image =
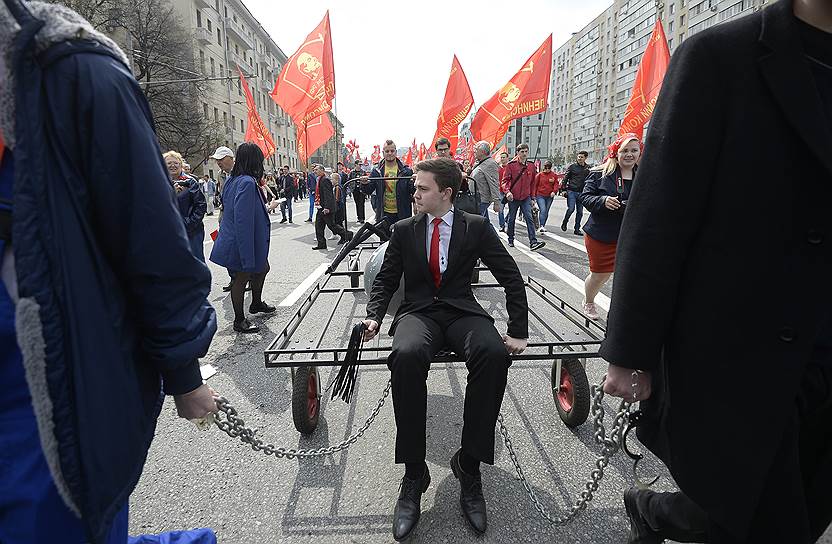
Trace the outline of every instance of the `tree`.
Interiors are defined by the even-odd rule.
[[[63,0],[58,2],[68,6],[83,16],[97,29],[109,35],[122,44],[132,65],[133,72],[150,105],[160,146],[164,150],[173,149],[178,151],[195,167],[204,162],[220,141],[220,135],[223,128],[220,122],[207,118],[202,107],[210,83],[198,69],[194,57],[194,36],[181,22],[169,0]]]

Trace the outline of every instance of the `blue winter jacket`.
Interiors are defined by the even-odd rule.
[[[383,160],[373,168],[370,177],[370,182],[361,186],[363,191],[368,195],[372,195],[372,201],[376,214],[376,221],[380,221],[383,216],[383,196],[385,188],[385,182],[381,179],[372,179],[384,177],[384,162]],[[398,180],[396,187],[396,200],[399,220],[413,216],[412,215],[413,194],[415,193],[415,186],[413,180]],[[406,166],[397,158],[398,168],[397,177],[410,177],[413,173],[410,167]]]
[[[165,392],[173,395],[191,391],[202,383],[197,359],[206,353],[216,328],[215,312],[206,299],[211,285],[209,269],[192,255],[154,130],[150,109],[136,81],[120,57],[96,41],[78,40],[59,42],[36,54],[33,36],[43,23],[30,17],[23,21],[10,53],[10,65],[15,77],[16,137],[12,235],[18,285],[17,330],[41,434],[41,442],[55,482],[70,508],[80,513],[91,542],[101,543],[114,515],[125,505],[141,474]],[[112,173],[118,171],[126,177],[114,188]]]
[[[267,267],[270,239],[270,222],[261,194],[253,177],[245,175],[230,178],[223,189],[224,214],[219,232],[209,259],[233,272],[263,272]]]
[[[203,221],[207,208],[207,204],[205,195],[202,191],[198,180],[192,176],[187,175],[185,180],[188,184],[188,189],[180,192],[176,194],[178,208],[183,220],[186,232],[192,251],[197,258],[204,262],[204,228]]]

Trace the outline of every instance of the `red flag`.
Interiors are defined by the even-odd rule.
[[[428,154],[427,149],[424,143],[420,143],[419,149],[417,157],[417,161],[422,161],[426,159]]]
[[[413,161],[413,152],[412,148],[409,148],[406,154],[401,159],[404,164],[408,165],[412,165]]]
[[[364,166],[369,166],[370,163],[369,162],[368,158],[365,157],[364,162]]]
[[[414,138],[412,142],[412,144],[410,148],[411,154],[411,159],[413,159],[417,157],[418,153],[418,149],[415,138]]]
[[[458,125],[466,118],[473,105],[474,101],[467,78],[455,54],[454,55],[442,106],[437,121],[436,133],[429,145],[433,146],[438,138],[445,137],[451,139],[451,150],[455,149]]]
[[[297,145],[298,157],[301,163],[306,163],[309,157],[335,134],[334,129],[329,119],[328,114],[324,114],[309,122],[305,126],[300,124],[296,125],[297,136]]]
[[[371,159],[373,164],[377,164],[381,159],[381,147],[378,145],[374,145],[374,150],[371,156]]]
[[[642,56],[632,90],[630,100],[626,109],[621,126],[618,131],[619,136],[628,133],[635,133],[642,140],[644,126],[650,119],[662,85],[663,79],[668,67],[670,59],[669,49],[661,21],[657,19],[653,32]]]
[[[248,125],[243,141],[255,143],[262,151],[265,159],[269,158],[276,151],[276,147],[270,134],[259,116],[255,102],[250,89],[244,76],[238,66],[238,71],[241,85],[245,93],[248,115]]]
[[[335,80],[329,15],[327,11],[322,21],[307,37],[299,48],[286,62],[270,95],[293,119],[298,126],[314,119],[329,111],[332,106],[331,102],[335,95]]]
[[[474,139],[472,138],[467,141],[465,148],[465,153],[464,158],[469,160],[469,163],[472,164],[474,163]]]
[[[479,108],[471,124],[471,131],[475,139],[488,141],[494,148],[508,129],[511,120],[543,112],[547,109],[552,63],[552,35],[550,34],[537,50],[532,54],[522,67],[504,86]]]

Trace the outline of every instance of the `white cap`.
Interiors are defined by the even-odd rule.
[[[211,157],[216,160],[220,160],[226,157],[234,157],[233,151],[229,148],[225,146],[219,146]]]

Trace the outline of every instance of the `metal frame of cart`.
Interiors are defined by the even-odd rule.
[[[317,367],[341,365],[347,352],[346,347],[321,346],[342,301],[350,294],[365,291],[359,285],[364,273],[360,268],[362,253],[375,250],[383,243],[363,241],[375,233],[383,241],[388,238],[383,222],[375,225],[366,223],[349,243],[342,248],[328,268],[323,279],[316,284],[276,337],[264,351],[265,367],[270,368],[290,368],[292,377],[292,413],[296,429],[303,434],[310,434],[316,429],[320,413],[322,389]],[[601,325],[589,319],[578,310],[531,276],[524,281],[527,292],[574,324],[586,338],[578,340],[567,340],[546,321],[531,303],[529,309],[530,322],[534,320],[556,340],[545,342],[530,342],[523,354],[511,356],[513,361],[552,361],[551,386],[554,401],[561,420],[569,427],[575,427],[584,423],[589,413],[591,400],[590,388],[584,366],[587,359],[600,356],[597,351],[605,332]],[[295,340],[293,336],[321,294],[338,294],[336,299],[312,348],[289,347]],[[359,365],[386,365],[390,344],[365,349]],[[465,362],[463,357],[444,349],[433,359],[432,363]],[[500,287],[498,283],[479,283],[479,272],[489,270],[483,266],[477,266],[472,277],[472,289],[482,289]],[[350,287],[328,287],[333,277],[350,277]],[[348,257],[347,270],[337,271],[338,265]],[[377,357],[365,357],[368,351],[376,352]]]

